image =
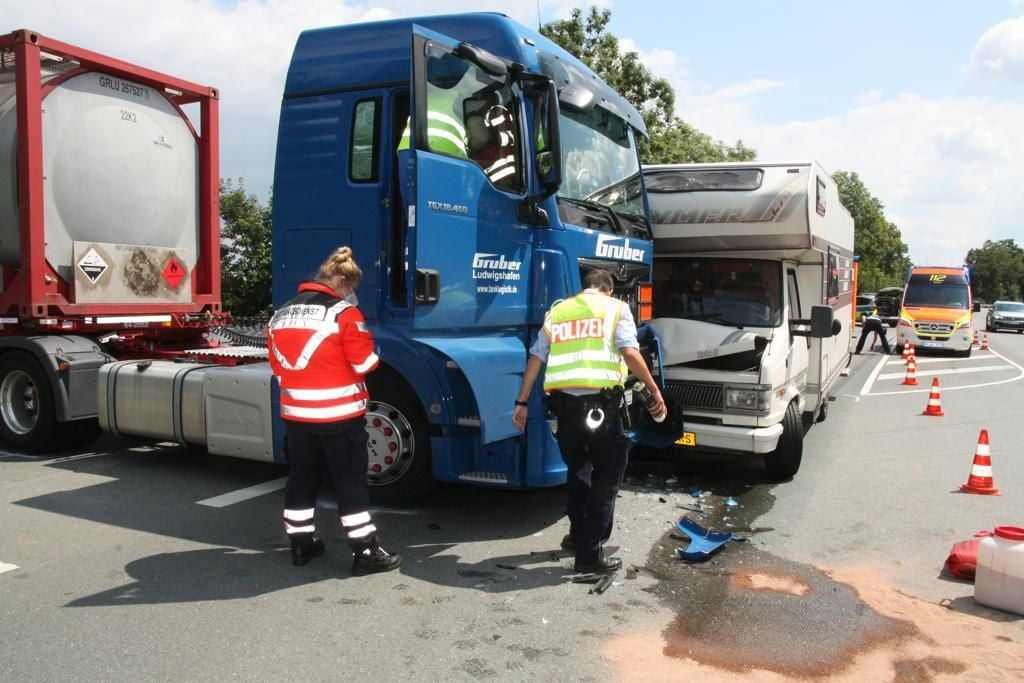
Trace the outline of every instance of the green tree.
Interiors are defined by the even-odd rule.
[[[870,193],[856,172],[838,171],[832,175],[838,186],[840,200],[853,217],[855,226],[854,244],[856,254],[860,255],[859,278],[859,291],[876,291],[884,287],[902,285],[911,262],[907,255],[908,249],[897,226],[886,218],[882,202]]]
[[[272,196],[264,206],[255,195],[246,193],[243,179],[239,178],[236,186],[231,180],[222,179],[220,183],[221,249],[222,298],[224,309],[237,316],[254,316],[265,315],[271,307],[271,228]]]
[[[990,302],[1001,299],[1020,300],[1024,289],[1024,249],[1017,245],[1012,238],[996,241],[986,240],[981,248],[971,249],[965,257],[965,264],[971,268],[971,279],[974,296],[978,300]]]
[[[715,140],[686,123],[675,112],[676,94],[667,79],[657,77],[644,65],[635,51],[623,51],[617,38],[606,30],[612,11],[591,6],[585,15],[581,8],[573,9],[570,19],[551,22],[541,27],[541,33],[577,57],[640,111],[650,136],[649,140],[641,142],[641,159],[645,164],[728,161],[744,161],[756,158],[756,151],[739,141],[733,146]]]

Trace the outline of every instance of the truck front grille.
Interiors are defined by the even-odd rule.
[[[722,411],[724,404],[724,388],[722,384],[691,382],[670,382],[666,386],[666,392],[671,399],[682,404],[684,409],[695,410],[705,410]]]

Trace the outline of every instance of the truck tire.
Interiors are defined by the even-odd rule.
[[[791,402],[788,406],[782,422],[783,432],[774,451],[765,455],[765,463],[769,476],[775,480],[786,480],[791,478],[798,472],[802,459],[803,439],[804,431],[795,402]]]
[[[967,358],[971,357],[972,349],[973,348],[969,346],[966,350],[957,352],[956,356]]]
[[[369,376],[367,381],[370,399],[365,417],[367,426],[369,459],[368,481],[371,500],[375,505],[392,506],[410,505],[428,493],[436,485],[432,475],[430,439],[425,414],[415,398],[416,394],[397,374],[386,369],[380,369]]]
[[[57,426],[55,400],[50,382],[39,362],[29,354],[19,351],[9,351],[0,358],[0,437],[9,448],[26,453],[45,453],[54,450],[56,443]]]

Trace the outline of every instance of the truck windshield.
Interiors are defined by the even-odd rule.
[[[778,262],[748,259],[671,257],[655,259],[653,274],[654,298],[654,317],[689,319],[736,327],[775,327],[781,324],[781,268]]]
[[[595,203],[613,209],[618,218],[634,223],[646,233],[647,226],[640,181],[640,165],[633,130],[624,120],[601,107],[597,106],[584,114],[561,111],[560,116],[560,136],[563,160],[563,182],[557,196],[563,199]]]
[[[903,305],[911,307],[931,307],[957,309],[968,309],[970,300],[969,288],[965,278],[961,276],[948,276],[942,277],[926,274],[916,274],[911,276],[906,288]]]

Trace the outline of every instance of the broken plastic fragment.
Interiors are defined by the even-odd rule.
[[[739,504],[734,498],[730,497],[725,501],[725,505],[729,507],[735,507],[739,506]]]
[[[683,517],[675,524],[678,529],[691,539],[688,547],[678,549],[678,554],[681,559],[695,561],[702,561],[706,560],[726,543],[731,540],[740,540],[730,532],[715,531],[703,527],[687,517]]]

